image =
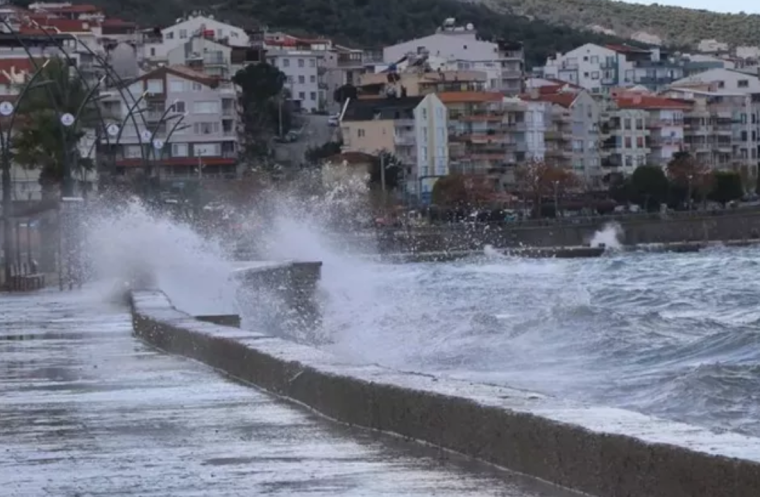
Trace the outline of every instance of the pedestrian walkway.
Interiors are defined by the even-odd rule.
[[[201,364],[157,352],[131,336],[131,319],[125,307],[103,302],[96,291],[86,290],[69,293],[48,292],[36,295],[0,295],[0,495],[7,496],[220,496],[300,495],[321,496],[420,496],[568,496],[564,491],[412,443],[338,425],[250,387],[231,382]]]

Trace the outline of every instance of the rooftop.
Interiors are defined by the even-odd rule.
[[[693,106],[684,100],[667,98],[659,96],[641,95],[642,94],[634,95],[627,94],[616,97],[615,100],[619,108],[624,109],[648,109],[655,110],[662,109],[687,110]]]
[[[344,115],[342,121],[360,121],[383,120],[392,120],[412,117],[411,112],[422,101],[424,97],[418,96],[412,97],[388,98],[362,100],[354,99],[350,100],[347,107]]]
[[[500,93],[495,92],[473,91],[463,91],[461,92],[444,92],[438,93],[438,97],[444,104],[451,103],[474,103],[499,102],[503,100],[504,96]]]

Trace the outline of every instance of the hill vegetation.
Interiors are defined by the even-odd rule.
[[[547,56],[558,51],[565,51],[588,42],[599,43],[620,43],[621,39],[607,35],[550,24],[541,20],[532,20],[507,14],[497,14],[486,5],[449,0],[408,0],[398,1],[376,0],[228,0],[211,6],[202,0],[171,0],[160,2],[149,0],[86,0],[103,8],[110,15],[136,21],[147,26],[172,24],[177,17],[197,9],[215,14],[220,20],[229,19],[234,24],[244,27],[266,24],[270,29],[281,29],[297,34],[318,34],[332,37],[336,42],[364,48],[375,48],[430,34],[448,17],[455,17],[459,23],[473,22],[481,36],[488,38],[502,38],[512,41],[524,41],[526,48],[526,58],[529,66],[543,64]]]
[[[760,45],[760,15],[718,13],[709,11],[661,5],[654,3],[650,5],[635,4],[609,0],[481,0],[496,11],[526,16],[558,25],[562,25],[579,29],[587,29],[593,25],[613,30],[617,36],[628,37],[638,32],[645,32],[659,36],[666,44],[682,46],[693,46],[703,39],[714,39],[734,45]]]

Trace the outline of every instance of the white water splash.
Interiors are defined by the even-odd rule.
[[[226,256],[219,243],[202,237],[191,226],[162,215],[151,213],[136,199],[119,208],[96,210],[89,218],[87,224],[88,248],[96,279],[120,284],[131,279],[135,272],[148,274],[156,287],[164,291],[178,309],[195,315],[234,313],[237,286],[231,278],[234,265]]]
[[[621,225],[613,222],[605,224],[601,229],[594,233],[589,243],[591,247],[599,247],[603,246],[608,249],[617,250],[622,248],[621,238],[623,237],[624,233],[623,229]]]

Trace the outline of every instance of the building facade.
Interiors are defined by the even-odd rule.
[[[457,27],[455,19],[447,19],[435,34],[386,47],[382,50],[385,63],[394,63],[411,54],[428,55],[444,59],[450,64],[456,64],[457,69],[464,70],[484,71],[487,75],[487,89],[503,91],[508,94],[516,95],[522,92],[524,87],[524,53],[522,44],[500,41],[496,43],[480,40],[473,24]]]
[[[313,111],[321,109],[326,105],[326,92],[320,89],[319,74],[319,68],[320,54],[310,50],[294,50],[268,49],[266,53],[267,61],[286,75],[285,87],[290,93],[292,100],[299,103],[301,108],[308,111]]]
[[[210,177],[230,179],[238,177],[238,141],[239,122],[236,91],[230,84],[183,66],[167,66],[142,75],[130,84],[127,90],[132,97],[124,101],[120,92],[112,90],[101,93],[101,102],[107,115],[111,116],[112,123],[123,128],[117,136],[103,139],[101,143],[107,154],[115,158],[114,167],[117,174],[128,174],[139,171],[165,179],[190,180]],[[130,116],[129,110],[144,93],[144,98]],[[137,126],[131,121],[134,116]]]
[[[384,98],[380,99],[352,99],[347,102],[340,122],[344,152],[361,152],[376,155],[382,152],[392,153],[404,166],[405,177],[404,181],[406,193],[423,202],[429,201],[430,194],[437,178],[449,174],[449,158],[447,125],[448,119],[445,106],[435,94],[425,96]]]

